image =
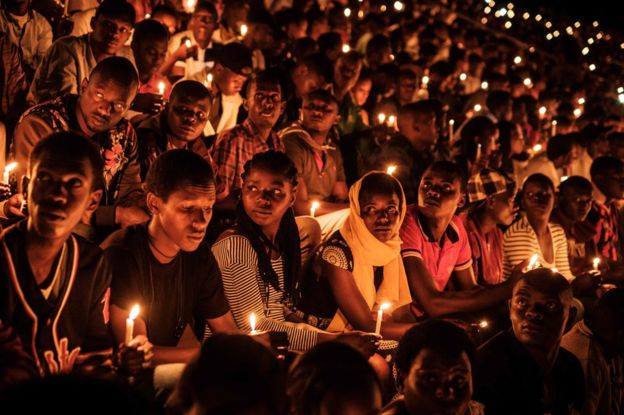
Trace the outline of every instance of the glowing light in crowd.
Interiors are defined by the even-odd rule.
[[[596,257],[595,257],[592,262],[594,272],[595,271],[599,271],[599,268],[598,270],[601,261],[600,258]]]
[[[527,266],[527,270],[529,271],[534,269],[538,267],[539,266],[538,261],[539,255],[536,253],[532,255]]]
[[[583,55],[587,55],[589,53],[589,49],[588,47],[584,47],[581,52]]]
[[[587,41],[588,44],[591,45],[594,43],[594,39],[593,38],[589,38]]]
[[[164,95],[165,90],[166,86],[164,82],[163,81],[159,81],[157,86],[159,95]]]
[[[491,8],[488,6],[489,7],[485,7],[484,12],[485,14],[489,14],[491,12]]]
[[[250,313],[249,318],[249,324],[251,329],[250,333],[251,335],[255,335],[257,333],[256,330],[256,322],[257,324],[256,314],[254,313]]]
[[[313,201],[311,202],[310,215],[311,217],[315,217],[316,210],[320,207],[320,202],[318,201]]]
[[[380,11],[382,12],[386,12],[387,10],[387,6],[385,5],[381,5],[380,7]]]
[[[549,32],[546,36],[547,41],[548,40],[552,40],[553,39],[553,35],[550,33]]]
[[[603,34],[604,33],[600,32],[596,34],[596,38],[599,40],[602,39],[603,35]]]
[[[577,100],[577,101],[579,105],[584,105],[585,103],[586,102],[584,97],[582,97]]]
[[[619,93],[623,93],[624,91],[624,87],[618,87],[617,92]]]
[[[599,26],[599,22],[598,21],[594,21],[592,24],[594,28],[598,27]]]
[[[574,27],[576,28],[580,28],[581,24],[579,21],[575,21],[574,23]]]
[[[186,39],[185,42],[185,46],[187,49],[191,47],[192,46],[191,41],[190,39]]]
[[[481,84],[481,89],[486,90],[488,89],[489,85],[487,81],[483,81]]]
[[[507,8],[511,10],[511,9],[515,8],[514,7],[513,3],[508,3],[507,6]]]
[[[377,315],[377,318],[375,330],[375,334],[379,335],[381,331],[381,325],[383,318],[383,312],[390,307],[390,303],[382,303],[379,307]]]
[[[363,19],[364,15],[364,13],[361,9],[359,12],[358,10],[358,17],[359,19]]]
[[[422,77],[422,84],[426,87],[428,85],[430,78],[426,75]]]
[[[125,344],[128,345],[132,340],[134,336],[133,332],[134,330],[134,321],[139,314],[140,308],[138,304],[135,304],[132,308],[126,321],[125,340]]]
[[[566,33],[570,34],[568,35],[573,35],[574,31],[572,27],[571,26],[567,26],[569,27],[566,27]]]
[[[624,104],[624,93],[620,93],[618,96],[618,99],[621,104]]]
[[[512,23],[511,21],[507,21],[504,26],[506,29],[510,29],[512,27]]]
[[[13,161],[5,166],[3,173],[3,178],[2,183],[8,184],[9,182],[10,177],[10,173],[16,168],[18,164],[17,162]]]
[[[399,1],[395,1],[393,5],[393,6],[396,11],[402,11],[404,9],[404,5],[403,3]]]
[[[242,37],[246,36],[246,35],[248,32],[248,26],[246,24],[242,24],[240,27],[240,33]]]
[[[507,10],[506,8],[502,8],[497,11],[499,17],[500,16],[505,16],[507,14]]]
[[[487,24],[488,20],[486,17],[484,17],[481,19],[481,23],[484,25]]]
[[[150,13],[146,13],[144,17],[144,19],[149,19],[151,18],[151,14]]]
[[[552,27],[552,23],[549,21],[548,20],[545,24],[545,26],[548,30],[549,29]]]
[[[467,74],[465,73],[461,73],[459,76],[460,81],[466,81],[467,77]]]
[[[396,116],[394,115],[389,115],[388,118],[387,123],[388,127],[395,127],[396,125]]]
[[[524,78],[523,83],[526,87],[530,87],[532,85],[532,81],[531,78],[527,77],[528,78]]]
[[[592,63],[592,64],[589,65],[589,70],[591,71],[595,71],[596,69],[596,65]]]
[[[183,4],[183,6],[184,10],[188,13],[193,13],[195,9],[197,2],[197,0],[185,0]]]
[[[509,10],[507,14],[507,16],[510,20],[511,19],[515,16],[515,12],[512,11],[514,10]]]
[[[544,106],[542,106],[538,109],[539,115],[544,116],[546,113],[547,112],[547,108]]]
[[[569,177],[567,176],[562,176],[560,180],[560,182],[562,182],[566,181]]]
[[[344,11],[344,16],[348,18],[349,17],[351,16],[351,12],[352,13],[350,8],[345,8]]]
[[[582,110],[579,108],[575,108],[573,112],[574,116],[577,118],[579,118],[582,114]]]
[[[530,18],[530,14],[527,12],[525,12],[522,17],[523,17],[524,20],[528,20]]]
[[[342,47],[342,52],[345,53],[349,53],[351,49],[349,45],[347,44],[343,44]]]
[[[484,329],[488,327],[489,326],[489,322],[488,321],[484,319],[485,320],[481,320],[478,324],[480,328]]]
[[[539,14],[538,13],[535,17],[535,19],[538,23],[539,22],[542,20],[542,16]]]
[[[395,165],[389,165],[386,170],[386,172],[387,174],[392,176],[396,171],[397,170],[397,166]]]
[[[475,112],[480,112],[482,110],[482,106],[479,104],[475,104],[473,108]]]
[[[379,113],[377,117],[378,121],[380,125],[385,123],[386,119],[386,114],[384,113]]]
[[[553,33],[553,36],[556,38],[560,36],[560,32],[557,30],[556,29]]]
[[[535,144],[532,148],[533,152],[536,153],[540,152],[542,150],[543,146],[540,144]]]

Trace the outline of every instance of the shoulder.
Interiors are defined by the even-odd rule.
[[[147,242],[145,225],[135,225],[127,228],[116,231],[109,236],[102,244],[102,246],[107,254],[115,256],[118,255],[125,255],[127,254],[143,248]]]
[[[514,235],[520,232],[526,232],[528,224],[526,220],[522,215],[521,217],[512,224],[504,233],[505,237],[509,237]]]
[[[352,253],[347,243],[339,231],[335,231],[327,241],[323,243],[319,249],[319,255],[321,259],[330,264],[345,270],[352,271],[354,266]]]
[[[460,216],[454,216],[451,221],[451,227],[452,225],[458,234],[460,240],[467,240],[468,237],[467,234],[466,228]]]
[[[217,259],[221,263],[226,258],[236,258],[237,261],[241,261],[245,258],[251,255],[256,256],[255,252],[248,238],[242,235],[235,233],[232,231],[225,231],[212,246],[212,251]]]

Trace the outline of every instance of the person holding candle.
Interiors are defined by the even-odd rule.
[[[498,139],[499,133],[495,123],[487,116],[479,115],[469,119],[461,129],[460,136],[462,137],[454,143],[456,152],[455,161],[464,171],[468,177],[478,173],[483,168],[498,168],[500,163],[500,155],[498,151]]]
[[[248,19],[247,17],[250,10],[250,6],[245,0],[231,0],[233,1],[224,2],[224,7],[219,24],[219,26],[214,32],[212,36],[213,41],[224,45],[229,43],[236,42],[239,38],[242,25],[246,23]]]
[[[516,123],[506,121],[502,121],[497,124],[499,132],[499,150],[501,157],[501,164],[500,168],[511,178],[517,183],[527,165],[530,154],[525,149],[525,139],[523,131],[520,125]]]
[[[537,173],[545,175],[553,182],[554,186],[558,186],[563,176],[566,176],[574,157],[573,152],[573,142],[572,137],[565,135],[555,135],[549,139],[545,152],[538,154],[531,158],[521,176],[518,178],[521,182],[531,175]]]

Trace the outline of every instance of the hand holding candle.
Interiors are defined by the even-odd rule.
[[[381,326],[383,318],[383,312],[390,307],[390,303],[382,303],[378,308],[376,324],[375,330],[375,334],[380,335],[381,331]]]
[[[310,216],[315,217],[316,210],[320,207],[320,202],[318,201],[312,201],[311,203],[310,212]]]
[[[124,342],[127,346],[131,342],[134,336],[134,321],[140,312],[140,308],[138,304],[135,304],[132,308],[126,321],[125,340]]]

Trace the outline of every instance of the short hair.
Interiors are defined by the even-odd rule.
[[[214,174],[209,162],[199,155],[191,151],[183,149],[177,149],[164,152],[151,164],[146,177],[144,186],[146,191],[150,192],[163,199],[167,200],[170,195],[186,186],[196,186],[215,187],[215,181]]]
[[[30,154],[29,161],[29,173],[34,165],[44,157],[49,156],[57,160],[64,160],[76,162],[83,160],[87,161],[91,168],[93,178],[91,186],[91,190],[99,190],[105,187],[103,172],[104,172],[104,163],[100,151],[93,141],[73,132],[64,131],[53,133],[40,141],[36,144]]]
[[[560,295],[563,293],[570,296],[567,305],[571,305],[571,301],[573,296],[572,290],[572,286],[564,276],[558,272],[552,269],[540,267],[526,272],[522,276],[519,281],[515,284],[514,289],[520,282],[524,281],[529,285],[545,293],[556,295]]]
[[[386,36],[382,34],[377,34],[372,37],[369,41],[366,46],[366,54],[369,54],[373,52],[378,51],[385,48],[390,48],[391,44],[390,39]]]
[[[138,74],[133,64],[126,58],[118,56],[112,56],[106,58],[99,62],[91,72],[90,77],[91,81],[96,75],[102,79],[107,81],[111,81],[126,89],[137,88],[139,83]]]
[[[476,141],[477,138],[482,137],[494,135],[497,131],[497,127],[495,123],[487,116],[480,115],[471,118],[468,120],[461,130],[461,139],[469,141]]]
[[[417,75],[413,70],[409,69],[402,69],[399,71],[398,78],[399,80],[404,79],[417,79]]]
[[[599,298],[594,307],[589,309],[588,313],[590,317],[594,316],[601,319],[605,318],[609,319],[614,323],[618,323],[621,328],[624,324],[624,288],[616,288],[607,291]]]
[[[476,349],[474,344],[466,332],[461,328],[450,322],[443,320],[431,319],[410,328],[399,341],[395,359],[395,367],[399,373],[399,377],[408,375],[414,360],[422,350],[428,349],[440,354],[454,358],[458,358],[465,352],[473,368],[475,367]]]
[[[421,119],[427,117],[436,116],[436,112],[433,104],[431,100],[423,100],[407,104],[402,106],[399,110],[398,114],[399,118],[410,116],[416,119]]]
[[[615,157],[609,156],[602,156],[593,160],[592,164],[590,168],[590,175],[593,181],[595,181],[597,176],[600,175],[608,174],[611,172],[615,172],[624,170],[624,163],[619,159]]]
[[[253,169],[258,169],[272,174],[284,176],[294,187],[298,184],[298,171],[293,161],[284,153],[280,151],[268,150],[268,151],[257,153],[249,160],[244,164],[242,176],[243,181],[250,174]]]
[[[212,97],[211,93],[201,82],[193,80],[183,80],[174,84],[170,95],[169,102],[180,99],[185,102],[196,102],[201,100],[210,99]]]
[[[218,18],[218,14],[216,8],[212,2],[204,0],[200,1],[199,1],[195,7],[194,13],[199,12],[197,11],[203,10],[209,12],[213,17],[216,21]]]
[[[256,90],[260,86],[268,87],[266,89],[279,89],[280,93],[282,96],[282,101],[285,98],[283,92],[282,94],[283,89],[281,84],[280,79],[277,74],[273,71],[262,71],[253,75],[247,85],[246,93],[250,93],[252,85],[256,86]]]
[[[178,18],[176,11],[172,8],[172,7],[165,4],[160,4],[156,6],[155,6],[152,11],[152,18],[159,14],[169,15],[175,17],[177,22]]]
[[[574,141],[571,136],[567,135],[556,135],[550,138],[547,144],[546,153],[548,159],[553,161],[560,157],[565,156],[571,152]]]
[[[293,69],[299,66],[305,66],[309,72],[313,73],[322,78],[324,82],[328,80],[328,69],[323,65],[327,61],[320,53],[314,53],[310,55],[298,61],[298,62],[293,68]]]
[[[160,22],[154,19],[145,19],[135,25],[133,35],[132,43],[140,44],[146,41],[148,42],[153,41],[163,41],[168,42],[169,38],[169,32],[166,26]]]
[[[551,189],[555,193],[555,187],[551,179],[547,176],[543,174],[539,173],[534,173],[526,178],[522,186],[522,192],[529,183],[535,184],[542,187],[547,187]]]
[[[496,91],[491,91],[488,95],[486,99],[486,105],[489,110],[493,112],[506,106],[510,105],[512,102],[512,98],[510,93],[506,91],[498,90],[494,90]]]
[[[362,207],[362,203],[367,195],[378,195],[391,196],[396,195],[399,200],[399,206],[401,206],[404,196],[403,190],[398,180],[392,176],[383,172],[371,172],[364,177],[361,184],[359,195],[360,208]]]
[[[340,105],[336,97],[328,91],[323,89],[316,89],[308,94],[304,99],[308,101],[315,100],[319,100],[324,102],[328,104],[334,104],[339,107]]]
[[[459,180],[461,192],[464,192],[466,187],[466,180],[463,172],[461,168],[458,164],[451,161],[445,160],[434,161],[429,167],[425,168],[425,172],[423,175],[428,171],[437,173],[441,173],[448,176],[453,180]]]
[[[591,195],[593,191],[593,185],[589,180],[584,177],[580,176],[570,176],[568,179],[560,183],[559,188],[559,192],[560,196],[564,192],[569,190],[574,191],[579,194]]]
[[[95,18],[97,19],[101,16],[106,16],[106,17],[124,20],[134,27],[136,20],[136,13],[134,7],[128,2],[124,0],[105,0],[100,3],[95,12]]]

